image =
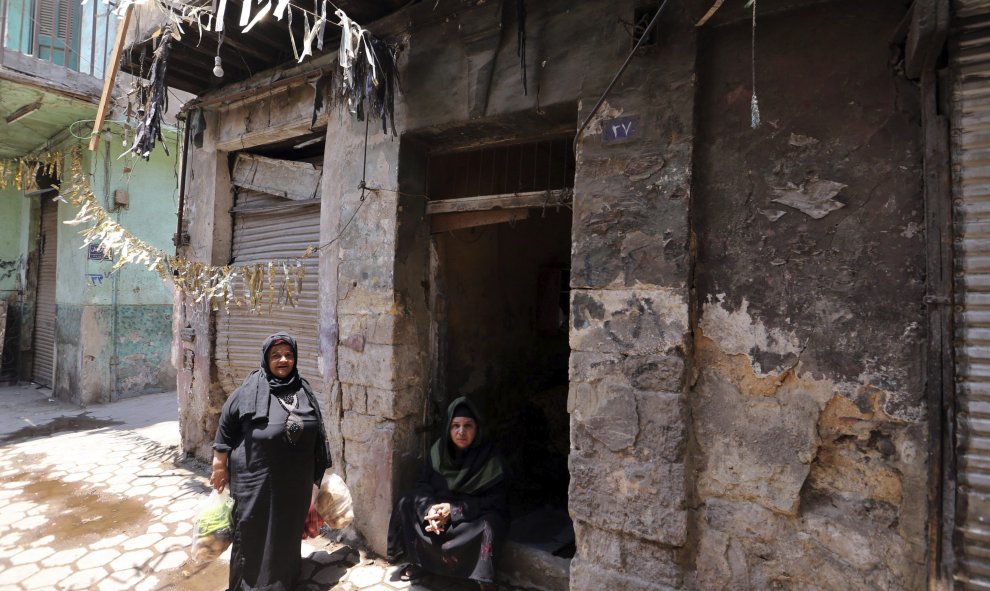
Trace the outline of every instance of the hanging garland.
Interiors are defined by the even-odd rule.
[[[39,172],[55,178],[61,178],[63,155],[61,151],[50,151],[43,154],[37,153],[15,158],[11,158],[0,160],[0,190],[10,187],[20,190],[31,189]]]
[[[116,254],[111,272],[115,272],[126,264],[137,264],[157,273],[164,281],[170,281],[179,289],[195,298],[196,302],[206,301],[212,310],[217,311],[222,307],[229,311],[230,306],[246,306],[256,313],[262,312],[267,304],[268,314],[276,307],[296,306],[301,291],[305,272],[300,259],[274,260],[251,265],[225,266],[214,266],[171,255],[144,242],[125,229],[101,206],[92,191],[83,170],[80,152],[77,146],[71,153],[72,181],[68,189],[61,194],[68,202],[80,208],[74,219],[64,223],[71,225],[93,224],[79,231],[86,245],[97,244],[102,251]],[[307,258],[317,251],[311,245],[300,258]]]

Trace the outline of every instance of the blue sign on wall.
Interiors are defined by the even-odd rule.
[[[91,260],[103,261],[104,260],[108,261],[112,261],[113,259],[111,254],[103,251],[98,244],[88,244],[88,259]]]
[[[606,119],[602,121],[603,138],[604,142],[615,142],[628,139],[638,134],[639,130],[639,116],[625,116],[611,119]]]

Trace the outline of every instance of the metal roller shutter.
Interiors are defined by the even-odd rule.
[[[990,590],[990,439],[990,16],[983,16],[962,24],[951,51],[952,66],[956,76],[952,97],[952,147],[955,239],[956,243],[956,336],[957,440],[958,472],[957,476],[955,538],[957,562],[955,577],[961,589]]]
[[[274,332],[287,331],[297,339],[299,351],[298,366],[302,376],[308,380],[316,393],[323,390],[323,381],[318,368],[318,257],[313,256],[302,261],[305,272],[301,294],[297,297],[297,307],[282,307],[276,302],[269,315],[267,304],[258,314],[246,307],[231,307],[228,313],[221,310],[217,315],[216,360],[222,385],[228,393],[232,392],[250,372],[260,366],[261,358],[260,347],[265,338]],[[236,196],[233,229],[232,257],[234,265],[257,263],[274,259],[299,257],[309,246],[319,244],[320,209],[318,203],[302,204],[255,191],[240,190]],[[245,212],[241,208],[258,208],[259,212]],[[237,282],[237,290],[243,290],[242,284]]]
[[[39,243],[39,267],[36,300],[33,345],[33,360],[32,381],[50,388],[53,384],[56,328],[56,301],[55,297],[56,285],[58,212],[57,203],[46,197],[41,197],[41,217]]]

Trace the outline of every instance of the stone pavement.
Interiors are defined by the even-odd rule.
[[[192,520],[197,507],[209,493],[205,464],[180,458],[175,393],[153,394],[104,405],[83,408],[50,399],[51,391],[30,386],[0,388],[0,591],[55,590],[154,590],[221,591],[225,590],[229,551],[217,561],[198,566],[189,560]],[[398,580],[398,567],[365,555],[363,550],[339,542],[340,533],[324,529],[324,535],[304,543],[301,591],[474,591],[474,584],[432,576],[412,584]]]

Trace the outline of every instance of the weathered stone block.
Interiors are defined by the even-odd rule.
[[[687,295],[682,289],[657,289],[653,290],[575,290],[571,292],[571,318],[570,341],[572,350],[609,353],[650,354],[663,353],[682,346],[689,325]]]
[[[348,412],[344,418],[345,428],[350,421],[352,428],[365,429],[364,438],[359,446],[345,432],[345,438],[349,439],[345,446],[345,457],[347,468],[347,482],[353,499],[355,518],[354,527],[359,531],[373,551],[381,555],[385,555],[388,522],[391,512],[394,467],[393,460],[395,448],[394,439],[394,424],[388,421],[382,421],[373,426],[362,424],[364,420],[354,420]]]
[[[678,393],[636,391],[619,376],[606,378],[593,384],[577,382],[570,385],[568,399],[568,411],[571,415],[571,437],[573,449],[587,452],[598,451],[603,447],[612,452],[626,450],[640,461],[664,460],[677,463],[682,462],[687,435],[687,409],[685,396]]]
[[[618,354],[610,354],[591,351],[572,351],[569,358],[569,378],[571,382],[594,382],[602,380],[606,377],[621,374],[623,367],[623,357]]]
[[[422,404],[421,389],[417,387],[405,388],[401,390],[384,390],[371,387],[367,387],[367,410],[368,414],[392,420],[396,420],[422,412]]]
[[[351,411],[346,411],[341,422],[341,432],[344,439],[348,442],[366,443],[371,439],[375,432],[383,423],[380,418],[364,414]],[[348,447],[348,455],[350,452],[350,447]]]
[[[422,379],[420,368],[418,364],[418,351],[408,345],[396,346],[367,344],[361,353],[345,347],[338,348],[338,374],[342,382],[365,385],[385,390],[395,390],[419,384]]]
[[[367,397],[366,392],[367,388],[365,386],[346,383],[341,383],[342,397],[342,407],[344,411],[351,411],[356,413],[367,414]]]
[[[642,461],[663,461],[677,463],[683,462],[688,436],[688,410],[686,397],[681,394],[658,392],[636,392],[636,400],[639,423],[639,436],[635,445],[634,454]]]
[[[594,591],[611,590],[634,591],[673,591],[677,586],[654,580],[641,578],[635,569],[624,572],[619,572],[609,569],[602,568],[585,559],[576,558],[572,561],[571,568],[570,591]]]
[[[339,320],[340,326],[340,333],[342,341],[358,335],[362,337],[365,343],[388,345],[403,344],[414,344],[415,329],[412,319],[405,314],[383,313],[375,313],[373,314],[352,314],[342,315]]]
[[[616,452],[630,447],[635,443],[639,428],[635,397],[631,388],[618,379],[607,378],[597,384],[579,383],[573,384],[569,390],[568,409],[575,421],[579,421],[587,428],[588,432],[611,451]]]
[[[633,387],[639,390],[677,392],[683,389],[685,369],[683,357],[675,353],[664,355],[636,355],[625,357],[622,364],[622,371]]]
[[[685,496],[684,464],[642,463],[620,456],[608,457],[604,454],[589,455],[572,453],[569,459],[571,476],[569,498],[569,508],[573,517],[606,530],[622,532],[664,544],[679,546],[684,543],[687,533],[687,513],[684,508]]]
[[[606,531],[589,525],[581,521],[574,521],[578,561],[592,560],[597,566],[620,573],[635,573],[639,577],[677,587],[682,581],[681,566],[677,563],[677,549],[647,541],[618,532]]]

